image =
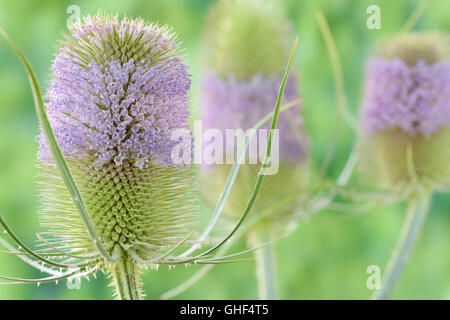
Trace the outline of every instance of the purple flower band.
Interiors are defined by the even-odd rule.
[[[446,60],[428,64],[422,60],[418,61],[416,65],[408,65],[400,59],[389,60],[377,58],[373,58],[368,62],[365,91],[365,98],[363,104],[363,126],[365,133],[372,136],[386,129],[397,127],[410,134],[419,134],[428,136],[436,132],[441,128],[450,126],[450,61]]]
[[[212,72],[208,72],[204,77],[201,85],[202,99],[202,113],[203,125],[205,129],[212,128],[220,129],[225,136],[225,129],[249,129],[266,115],[274,110],[276,100],[281,80],[277,77],[265,78],[260,75],[256,75],[247,81],[238,81],[231,77],[224,79]],[[278,125],[280,132],[280,160],[295,163],[302,162],[306,156],[302,146],[306,141],[302,128],[303,124],[300,114],[301,102],[298,105],[280,114]],[[288,103],[299,99],[295,78],[290,78],[287,84],[284,97],[284,103]],[[270,120],[263,128],[269,129],[270,125]]]
[[[189,113],[187,94],[191,84],[187,67],[178,56],[171,53],[177,46],[168,31],[153,25],[146,25],[136,22],[110,20],[104,21],[95,17],[93,21],[87,22],[74,31],[73,37],[81,47],[92,46],[84,55],[69,46],[62,48],[53,63],[51,84],[46,96],[48,116],[54,131],[58,143],[63,153],[78,159],[94,158],[96,166],[112,162],[119,167],[126,159],[141,169],[152,163],[167,165],[171,164],[171,150],[177,142],[171,140],[172,129],[187,128]],[[100,53],[107,52],[113,41],[128,41],[128,60],[126,52],[121,58]],[[41,133],[39,158],[47,163],[51,162],[51,157],[43,135]],[[142,57],[133,47],[138,48],[145,53]],[[100,54],[90,54],[96,51]]]

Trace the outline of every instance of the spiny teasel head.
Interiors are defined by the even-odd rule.
[[[285,65],[288,60],[291,44],[291,29],[283,10],[276,1],[246,0],[221,0],[211,9],[207,22],[204,38],[206,68],[201,85],[202,119],[204,129],[217,128],[226,136],[225,129],[239,129],[248,130],[266,115],[274,110],[277,94],[281,83]],[[305,150],[307,141],[300,112],[299,92],[296,76],[289,77],[285,90],[283,103],[295,102],[294,107],[280,114],[278,125],[279,133],[279,148],[280,168],[277,174],[266,177],[258,201],[254,204],[255,211],[261,211],[281,195],[304,182],[300,174],[306,158]],[[233,214],[240,215],[251,192],[260,164],[249,164],[242,167],[231,193],[227,210]],[[207,183],[223,184],[231,166],[218,165],[214,168],[206,167]],[[235,142],[226,140],[225,155]],[[280,211],[272,220],[280,221],[284,213]],[[291,213],[293,204],[285,205],[286,212]],[[257,148],[266,150],[263,142],[259,140]],[[268,129],[271,125],[267,123],[263,128]]]
[[[449,50],[450,42],[450,36],[439,33],[411,33],[409,34],[401,34],[381,45],[377,51],[377,56],[387,59],[393,59],[398,58],[408,65],[416,65],[420,59],[429,64],[432,64],[441,60],[450,59],[450,54]]]
[[[177,142],[170,139],[172,128],[186,128],[189,111],[187,104],[187,93],[190,87],[190,81],[186,66],[178,54],[178,41],[175,34],[166,27],[160,27],[154,24],[148,25],[141,20],[119,20],[115,17],[94,16],[86,18],[83,24],[73,26],[72,35],[66,37],[53,63],[52,81],[47,94],[47,111],[59,145],[63,153],[77,159],[93,158],[95,164],[100,166],[110,163],[120,167],[126,160],[132,162],[134,166],[143,169],[151,163],[170,164],[171,149]],[[44,141],[41,138],[40,158],[44,161],[50,158]]]
[[[192,218],[195,208],[195,185],[192,170],[188,166],[176,165],[171,161],[171,150],[178,142],[171,139],[173,129],[188,128],[188,91],[190,87],[190,76],[180,54],[178,40],[170,29],[153,24],[148,24],[141,20],[119,19],[115,16],[98,15],[85,18],[83,23],[73,26],[71,33],[61,45],[53,63],[51,83],[46,96],[48,117],[54,132],[56,140],[70,168],[100,239],[109,254],[119,251],[126,260],[124,265],[130,262],[151,261],[161,254],[161,250],[176,244],[192,231]],[[39,150],[41,191],[43,205],[41,210],[42,224],[48,228],[49,241],[56,246],[76,254],[95,254],[96,250],[91,241],[54,164],[45,137],[41,133]]]
[[[277,1],[253,0],[219,0],[210,10],[204,35],[205,49],[206,53],[205,57],[208,67],[224,78],[229,77],[231,73],[237,81],[248,80],[256,74],[260,74],[265,77],[282,76],[285,64],[289,57],[289,49],[292,45],[291,32],[291,27],[282,9]]]
[[[371,170],[385,177],[390,186],[409,187],[415,179],[423,186],[433,189],[447,186],[450,181],[450,170],[448,164],[450,160],[450,37],[439,34],[418,33],[418,34],[402,35],[391,39],[378,50],[378,55],[370,59],[367,65],[365,90],[362,113],[363,130],[366,144],[371,166],[375,166],[378,170]],[[413,167],[414,173],[410,172]]]

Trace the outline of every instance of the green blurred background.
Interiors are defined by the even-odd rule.
[[[364,64],[378,40],[399,32],[420,1],[402,0],[335,0],[323,1],[301,0],[284,0],[279,3],[285,6],[296,32],[300,35],[296,68],[302,79],[301,84],[305,108],[303,113],[312,144],[312,160],[319,164],[325,156],[332,133],[335,103],[335,96],[332,68],[314,14],[314,3],[320,7],[327,17],[343,64],[345,85],[350,107],[357,114],[360,103]],[[323,212],[300,224],[295,233],[277,243],[277,258],[279,299],[367,299],[372,293],[366,286],[368,265],[378,265],[383,268],[397,239],[404,215],[405,203],[382,207],[355,217],[345,213]],[[140,16],[147,20],[171,25],[184,42],[193,79],[191,96],[194,119],[198,113],[198,85],[202,68],[201,37],[207,11],[214,0],[160,0],[144,1],[126,0],[56,1],[0,0],[0,24],[20,46],[31,61],[44,88],[48,85],[51,62],[62,31],[67,32],[66,21],[70,14],[65,11],[71,5],[79,5],[82,14],[95,14],[100,8],[105,12]],[[36,213],[37,203],[35,173],[38,126],[30,90],[24,70],[5,41],[0,40],[0,212],[26,243],[33,244],[40,229]],[[448,248],[450,224],[450,196],[443,194],[434,196],[432,210],[419,242],[396,288],[393,298],[414,299],[450,299],[450,257]],[[257,293],[253,262],[217,266],[195,286],[178,297],[189,299],[256,299]],[[103,274],[99,274],[97,280],[83,281],[81,290],[68,290],[64,282],[59,284],[0,286],[0,299],[111,299],[111,291]],[[143,276],[148,297],[155,299],[193,274],[200,266],[172,268],[161,267],[158,272],[149,270]],[[434,0],[416,25],[415,30],[433,30],[450,31],[450,1]],[[355,141],[355,136],[346,127],[340,134],[336,153],[328,172],[329,177],[336,177],[344,164]],[[22,277],[37,277],[42,276],[15,257],[2,254],[0,258],[0,274]],[[366,8],[375,3],[381,7],[382,30],[368,30],[366,26]],[[244,248],[244,244],[238,244],[235,250]]]

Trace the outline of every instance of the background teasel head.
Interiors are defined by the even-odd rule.
[[[73,26],[72,36],[66,36],[53,63],[51,84],[46,96],[47,102],[47,113],[57,142],[68,164],[103,246],[110,255],[124,262],[120,267],[98,259],[101,268],[105,262],[115,279],[118,268],[123,268],[122,272],[135,275],[138,263],[152,262],[156,265],[163,249],[177,244],[192,231],[192,216],[195,210],[194,199],[195,192],[193,171],[187,166],[173,165],[170,157],[173,146],[179,141],[171,141],[172,129],[188,128],[187,122],[189,115],[187,96],[190,85],[190,77],[179,53],[177,37],[167,28],[137,20],[124,19],[119,21],[116,16],[101,16],[86,17],[82,24]],[[92,242],[53,161],[45,136],[41,133],[39,156],[42,206],[40,214],[42,225],[48,228],[46,242],[73,255],[95,256],[97,251]]]
[[[291,28],[277,1],[244,0],[234,0],[228,1],[220,0],[211,10],[208,17],[204,38],[206,69],[202,80],[201,89],[202,116],[204,129],[217,128],[226,136],[225,129],[239,129],[248,130],[262,118],[273,110],[283,74],[285,61],[288,59],[291,45]],[[280,114],[278,126],[279,132],[279,172],[273,175],[267,175],[263,186],[254,207],[254,212],[260,213],[276,200],[292,191],[304,182],[305,175],[302,170],[306,158],[305,154],[306,140],[303,130],[297,81],[295,76],[290,76],[286,85],[285,94],[283,103],[295,102],[295,106]],[[240,216],[252,189],[261,163],[249,164],[248,158],[246,164],[242,166],[230,195],[230,199],[226,209],[229,214]],[[214,167],[207,166],[203,173],[208,198],[215,200],[218,193],[210,192],[223,185],[231,166],[221,164]],[[275,221],[284,226],[288,221],[297,201],[293,200],[275,214],[268,213],[263,220],[264,225],[272,227]],[[234,142],[227,139],[224,151],[224,156],[234,150]],[[265,150],[265,144],[259,139],[257,148]],[[262,128],[269,129],[270,123]]]
[[[402,35],[391,39],[379,49],[376,57],[371,58],[367,65],[365,91],[362,114],[364,141],[366,148],[366,166],[370,166],[371,172],[383,177],[389,186],[409,189],[417,183],[428,189],[447,188],[450,184],[450,169],[448,165],[450,158],[450,55],[449,37],[440,34],[423,33]]]

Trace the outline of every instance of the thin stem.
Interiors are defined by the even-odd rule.
[[[402,230],[400,237],[386,268],[385,275],[381,288],[374,293],[372,299],[379,300],[384,300],[390,297],[406,263],[424,223],[430,203],[430,195],[426,194],[419,197],[412,197],[410,200],[405,221]]]
[[[335,89],[337,96],[337,115],[343,118],[356,134],[358,131],[357,120],[353,113],[348,109],[347,100],[344,87],[344,80],[342,64],[338,52],[330,27],[325,16],[320,8],[316,6],[315,9],[315,15],[330,58],[334,77]]]
[[[275,257],[273,244],[269,244],[254,252],[256,267],[256,272],[258,284],[259,300],[272,300],[276,299],[276,295],[275,262]],[[262,242],[267,242],[268,238],[268,234],[263,230],[257,230],[249,234],[249,241],[252,246],[258,245]]]
[[[140,291],[139,284],[138,275],[138,271],[136,263],[128,256],[123,256],[112,268],[113,284],[116,289],[117,298],[120,300],[140,300],[143,298]]]
[[[209,265],[204,266],[191,277],[180,285],[161,295],[160,298],[162,300],[167,300],[179,295],[194,285],[210,271],[214,266],[213,264],[209,264]],[[223,249],[224,247],[220,248]]]
[[[305,211],[301,211],[297,214],[299,219],[305,219],[311,216],[316,213],[321,211],[329,206],[333,201],[339,192],[334,188],[330,190],[330,191],[326,197],[320,198],[316,201],[314,200],[312,205]],[[337,186],[342,187],[346,185],[353,174],[356,168],[359,159],[360,153],[358,147],[355,147],[352,152],[347,161],[342,171],[337,180]]]
[[[428,8],[431,2],[427,1],[421,1],[412,14],[408,19],[404,25],[401,32],[406,33],[411,32],[411,31],[420,19],[424,13]]]

